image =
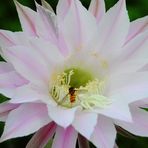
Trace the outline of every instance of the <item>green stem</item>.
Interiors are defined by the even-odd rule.
[[[89,142],[86,138],[79,134],[78,135],[78,140],[79,148],[89,148]]]

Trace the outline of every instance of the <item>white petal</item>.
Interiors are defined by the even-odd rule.
[[[135,135],[147,137],[148,135],[148,115],[147,111],[144,110],[133,104],[129,105],[131,106],[131,111],[133,119],[133,122],[131,123],[129,123],[121,121],[116,121],[115,123],[123,128],[128,131]]]
[[[19,17],[22,27],[23,31],[30,35],[36,35],[36,30],[35,25],[34,23],[37,17],[38,17],[36,13],[37,12],[35,12],[29,8],[22,5],[15,0],[14,0],[17,10]]]
[[[147,48],[148,44],[148,31],[146,31],[138,35],[124,46],[123,49],[123,53],[119,56],[118,63],[113,63],[113,65],[116,69],[112,71],[115,72],[121,73],[124,72],[124,73],[128,71],[137,71],[147,64],[148,64],[148,60],[147,56],[148,52]]]
[[[9,113],[8,118],[7,118],[5,126],[4,131],[0,140],[1,142],[11,138],[19,137],[24,136],[31,134],[39,129],[51,121],[48,116],[47,110],[45,105],[41,104],[25,104],[23,105],[19,105],[21,106],[14,110]]]
[[[131,22],[128,36],[126,42],[126,43],[133,39],[135,37],[139,34],[147,30],[148,28],[148,16],[141,18],[136,20],[132,22]]]
[[[97,35],[95,38],[97,46],[95,47],[97,51],[98,50],[99,50],[99,54],[103,56],[108,60],[110,61],[114,60],[119,56],[122,51],[122,47],[124,43],[128,32],[129,26],[129,22],[128,13],[127,15],[125,0],[119,0],[117,4],[113,7],[107,11],[106,15],[104,16],[99,24],[99,30],[97,33],[96,31]],[[93,43],[95,46],[94,42]],[[93,47],[92,48],[93,50]]]
[[[14,71],[14,70],[13,66],[9,63],[3,62],[1,60],[0,65],[0,74],[3,74],[9,72]]]
[[[50,4],[45,1],[46,0],[41,0],[42,6],[47,9],[53,13],[54,13],[54,11],[50,5]]]
[[[0,93],[1,93],[6,96],[10,98],[11,98],[12,95],[18,87],[22,86],[28,83],[28,81],[26,80],[15,71],[11,64],[4,62],[0,62]]]
[[[77,113],[74,120],[72,124],[75,129],[85,137],[88,139],[90,139],[91,136],[93,132],[97,122],[97,114],[83,111],[79,112],[77,112]],[[91,121],[91,125],[90,123]]]
[[[125,100],[124,102],[124,98],[120,98],[118,95],[117,99],[114,95],[113,97],[111,96],[110,95],[109,99],[113,100],[111,105],[101,110],[96,110],[97,113],[98,111],[98,113],[106,116],[110,118],[117,119],[129,122],[132,122],[132,118],[129,108],[128,104]]]
[[[124,78],[125,82],[123,80],[119,81],[115,89],[115,90],[112,91],[110,95],[111,98],[116,99],[124,100],[124,102],[128,104],[134,102],[148,97],[148,90],[147,92],[148,86],[148,79],[147,74],[148,76],[147,72],[137,72],[139,73],[134,73],[132,78],[132,75],[128,75],[130,76],[125,79]]]
[[[51,67],[54,68],[55,64],[59,63],[57,64],[59,64],[63,62],[64,62],[64,57],[61,52],[56,45],[53,44],[48,41],[43,40],[38,38],[34,38],[30,40],[31,46],[35,48],[33,49],[36,49],[43,57],[46,61],[50,67],[51,69]]]
[[[35,134],[31,139],[27,145],[26,148],[41,148],[45,147],[45,146],[48,142],[53,136],[55,132],[56,128],[56,127],[55,123],[52,122],[42,128],[36,133]]]
[[[48,40],[52,42],[53,43],[57,44],[57,36],[56,32],[57,34],[56,27],[56,17],[54,13],[46,9],[40,5],[36,3],[37,11],[39,15],[40,19],[39,21],[41,22],[36,22],[37,29],[38,35],[42,37],[46,40]],[[41,28],[38,28],[39,26],[40,25]]]
[[[7,101],[8,102],[1,103],[0,106],[0,121],[6,121],[7,117],[10,111],[11,113],[11,110],[15,109],[18,107],[19,107],[20,104],[14,104],[10,103]]]
[[[72,128],[74,127],[69,126],[71,127],[68,127],[65,129],[61,127],[59,127],[57,128],[53,143],[52,148],[75,148],[76,146],[77,136],[77,132]]]
[[[105,4],[104,0],[91,0],[90,6],[89,7],[89,11],[96,17],[97,21],[98,22],[99,22],[101,18],[105,15],[105,10],[106,12],[105,8]]]
[[[71,5],[72,0],[60,0],[57,5],[57,9],[56,12],[57,10],[57,15],[59,23],[62,21],[63,21],[63,20],[67,13]]]
[[[95,145],[100,148],[113,148],[115,142],[116,136],[116,131],[113,123],[112,120],[103,116],[99,116],[98,118],[98,122],[95,128],[93,135],[91,136],[91,140],[93,143]]]
[[[55,107],[48,105],[47,104],[48,109],[48,113],[51,119],[59,125],[65,128],[69,126],[73,121],[75,116],[75,111],[76,113],[77,108],[73,108],[69,109],[63,108],[59,106],[53,106]]]
[[[10,95],[11,99],[10,102],[13,103],[18,103],[31,102],[38,101],[49,100],[48,102],[50,102],[50,100],[48,94],[48,93],[43,92],[42,90],[36,89],[36,87],[31,84],[26,84],[28,85],[24,85],[15,89],[11,95],[11,97]]]
[[[26,82],[25,79],[18,74],[17,72],[13,71],[9,72],[3,74],[0,74],[0,89],[7,88],[5,89],[12,88],[16,88],[21,86],[27,84],[27,80]]]
[[[63,21],[60,25],[59,28],[64,36],[66,42],[69,48],[69,49],[74,50],[79,50],[85,46],[87,46],[87,45],[96,32],[97,28],[97,24],[95,19],[93,15],[86,10],[82,5],[79,0],[75,0],[70,2],[72,3],[71,4],[68,12]]]
[[[25,78],[30,81],[44,83],[46,84],[48,80],[49,74],[48,66],[46,62],[40,54],[34,49],[30,47],[18,46],[12,46],[14,47],[9,47],[8,49],[4,51],[4,53],[11,62],[17,71],[19,73]]]
[[[129,87],[127,88],[131,87],[131,91],[133,86],[134,89],[134,86],[138,86],[139,84],[139,89],[142,85],[143,84],[145,85],[148,81],[148,76],[147,78],[148,72],[136,72],[134,73],[127,73],[115,75],[113,75],[109,78],[108,82],[108,86],[107,91],[108,89],[108,95],[111,95],[115,93],[118,93],[118,90],[125,89],[123,88]]]
[[[3,47],[7,46],[11,46],[15,45],[16,41],[16,37],[13,32],[5,30],[0,30],[0,46]]]

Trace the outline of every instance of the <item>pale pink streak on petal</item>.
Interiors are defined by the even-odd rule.
[[[14,71],[10,71],[12,72],[3,73],[5,74],[0,74],[0,89],[3,88],[1,89],[6,88],[6,89],[9,88],[15,88],[19,87],[28,83],[28,81],[27,81],[16,72]]]
[[[86,112],[80,111],[82,112],[77,112],[77,113],[74,120],[72,124],[75,129],[81,134],[88,139],[90,139],[91,136],[97,123],[97,119],[98,115],[96,113]]]
[[[114,95],[113,97],[111,96],[107,97],[113,101],[108,107],[101,110],[99,109],[97,110],[96,108],[96,112],[97,112],[102,115],[104,115],[108,117],[113,119],[117,119],[129,122],[132,122],[132,117],[130,112],[129,107],[126,101],[124,101],[124,98],[120,98],[120,96],[115,97]],[[119,111],[119,107],[120,105],[120,109]]]
[[[14,104],[10,103],[7,101],[5,102],[0,104],[0,121],[6,121],[8,115],[10,111],[17,108],[17,106],[18,108],[20,104]]]
[[[58,31],[58,45],[59,49],[64,56],[67,56],[69,52],[69,50],[64,37],[60,29]]]
[[[127,63],[128,61],[137,60],[147,59],[147,56],[146,56],[148,53],[147,47],[148,45],[148,31],[146,31],[138,35],[133,39],[125,45],[124,45],[123,49],[123,53],[121,53],[121,57],[120,55],[119,60],[123,62],[124,63],[126,59]]]
[[[37,35],[36,32],[35,24],[34,23],[37,17],[38,17],[36,13],[37,12],[35,12],[27,7],[24,6],[19,3],[15,0],[15,2],[14,0],[16,6],[19,17],[22,27],[23,31],[28,34],[31,35],[35,36]]]
[[[26,80],[14,70],[13,66],[9,63],[4,62],[0,62],[0,93],[1,93],[6,96],[10,98],[17,88],[24,85],[28,83],[28,81]]]
[[[12,65],[10,63],[4,62],[1,61],[0,64],[0,74],[3,74],[9,72],[14,71],[14,69]]]
[[[77,0],[73,0],[75,1],[72,1],[68,12],[63,21],[59,26],[59,28],[61,31],[63,35],[67,45],[69,49],[73,51],[74,50],[80,50],[86,46],[92,38],[96,32],[97,28],[97,25],[95,17],[86,9],[82,6],[81,2]]]
[[[116,130],[112,121],[112,120],[106,117],[100,115],[99,117],[98,115],[98,121],[93,134],[91,137],[91,140],[94,145],[101,148],[113,148],[115,143],[116,135]]]
[[[145,66],[140,69],[140,71],[148,71],[148,64],[145,65]]]
[[[125,82],[123,81],[122,83],[122,80],[118,82],[120,84],[115,87],[115,90],[110,91],[109,97],[113,99],[119,100],[117,99],[124,100],[124,102],[128,104],[134,102],[148,97],[148,83],[147,83],[148,81],[147,72],[137,72],[139,73],[134,73],[133,78],[132,75],[129,75],[129,79],[127,76],[127,79],[123,79],[125,80]]]
[[[58,3],[56,11],[57,11],[57,15],[58,19],[59,22],[63,21],[64,17],[66,16],[68,11],[70,8],[71,2],[74,0],[60,0]]]
[[[97,21],[98,22],[99,22],[101,18],[105,15],[105,10],[106,12],[105,8],[105,4],[104,0],[91,0],[90,6],[89,7],[89,11],[96,17]]]
[[[29,45],[29,39],[33,37],[31,36],[29,36],[23,32],[13,32],[5,30],[0,30],[0,44],[1,48],[0,53],[3,58],[5,58],[6,61],[9,61],[9,59],[8,59],[4,56],[3,52],[7,46],[8,47],[19,45],[25,45],[25,46]]]
[[[129,25],[130,24],[129,19],[126,8],[125,0],[119,0],[117,4],[115,5],[110,9],[109,9],[105,15],[101,20],[98,27],[99,27],[99,31],[97,32],[96,33],[96,38],[95,36],[94,41],[92,40],[92,48],[90,49],[95,49],[100,51],[97,51],[109,61],[115,60],[121,53],[122,51],[122,47],[125,41],[126,37],[128,33]],[[93,46],[96,44],[96,47]],[[121,27],[122,25],[122,29],[121,31]]]
[[[12,93],[10,97],[11,97],[11,98],[10,102],[13,103],[23,103],[28,102],[41,101],[48,100],[48,102],[50,102],[48,94],[48,92],[43,91],[39,89],[36,89],[35,86],[34,86],[29,83],[30,84],[24,85],[15,89]]]
[[[112,74],[115,73],[115,75],[120,73],[123,74],[129,72],[134,72],[142,70],[142,71],[146,70],[146,67],[144,66],[148,65],[148,60],[147,56],[148,52],[147,48],[148,44],[148,31],[144,31],[146,32],[141,33],[135,37],[123,47],[123,51],[117,59],[118,62],[113,62],[111,65]]]
[[[73,121],[75,116],[75,113],[77,109],[76,107],[74,108],[69,109],[58,106],[53,106],[55,107],[48,105],[47,104],[48,109],[48,113],[51,119],[59,125],[65,128],[69,126]]]
[[[61,52],[57,46],[58,45],[55,45],[52,43],[48,41],[43,40],[38,38],[34,38],[30,40],[31,46],[39,52],[43,57],[45,59],[51,70],[55,68],[55,64],[56,65],[60,63],[64,62],[65,59],[62,52]],[[49,75],[50,77],[50,74]]]
[[[27,145],[26,148],[41,148],[45,147],[45,146],[48,142],[53,136],[55,132],[56,128],[56,124],[53,122],[52,122],[48,124],[35,133],[35,134],[31,139]]]
[[[42,37],[46,40],[50,40],[52,43],[57,44],[57,31],[56,24],[55,20],[56,22],[56,18],[55,14],[44,8],[40,5],[37,3],[36,2],[37,11],[40,17],[40,23],[42,22],[43,27],[42,30],[38,30],[38,31],[42,31],[39,33],[41,33],[40,35],[42,35]],[[42,33],[41,32],[42,32],[44,32]]]
[[[65,129],[61,127],[57,127],[56,133],[54,139],[53,143],[52,148],[74,148],[76,147],[77,133],[73,127],[70,126],[66,128]]]
[[[0,140],[1,142],[11,138],[19,137],[28,135],[33,133],[38,130],[42,127],[46,125],[48,123],[52,121],[50,119],[47,112],[46,105],[37,103],[38,104],[33,103],[35,104],[23,104],[21,105],[16,109],[10,112],[6,121],[6,122],[5,126],[4,131]]]
[[[48,79],[49,71],[48,66],[45,60],[39,53],[39,52],[32,47],[18,46],[12,46],[14,47],[9,47],[8,49],[4,51],[4,53],[9,60],[13,65],[18,73],[19,73],[25,78],[30,81],[38,82],[43,83],[47,83]]]
[[[4,30],[0,30],[0,46],[4,46],[2,47],[7,46],[11,46],[15,45],[16,39],[16,38],[13,32]]]
[[[135,37],[139,34],[147,30],[148,28],[148,16],[141,18],[136,20],[132,22],[131,23],[128,36],[127,37],[125,44],[126,44]]]
[[[116,124],[120,126],[126,130],[130,132],[135,135],[147,137],[145,136],[148,136],[148,112],[140,108],[140,104],[139,106],[137,101],[136,103],[131,104],[130,106],[133,119],[133,122],[131,123],[120,121],[115,121],[115,125]]]
[[[148,81],[148,76],[147,78],[148,72],[139,72],[135,73],[135,72],[133,73],[126,73],[115,75],[113,75],[109,78],[107,86],[108,87],[107,89],[108,95],[110,95],[114,94],[118,92],[118,90],[119,90],[123,89],[127,87],[129,88],[130,86],[132,91],[132,87],[140,85],[141,87],[143,83],[145,85]]]

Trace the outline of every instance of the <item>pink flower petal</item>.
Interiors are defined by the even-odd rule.
[[[148,44],[148,31],[146,31],[138,35],[124,46],[123,49],[123,54],[122,52],[118,60],[119,61],[117,65],[118,68],[116,69],[121,73],[122,71],[126,71],[128,70],[133,71],[137,71],[143,67],[144,65],[148,64],[148,60],[147,56],[148,52],[147,48]],[[113,64],[115,65],[114,62]]]
[[[49,72],[48,66],[46,62],[43,58],[33,47],[17,46],[12,46],[14,47],[9,47],[8,49],[4,51],[4,53],[11,62],[17,71],[19,73],[25,78],[30,81],[41,83],[45,83],[46,84],[48,82]]]
[[[0,46],[3,47],[0,52],[2,52],[4,49],[5,51],[5,47],[9,47],[19,45],[26,45],[24,46],[28,45],[30,37],[31,39],[32,37],[27,35],[23,32],[15,32],[15,33],[10,31],[4,30],[0,30]]]
[[[106,15],[104,16],[99,24],[99,31],[97,32],[97,36],[93,39],[96,40],[92,42],[95,46],[94,42],[95,42],[97,46],[96,47],[92,47],[91,49],[95,49],[100,51],[97,51],[109,61],[115,60],[120,54],[122,51],[122,47],[125,41],[126,37],[128,33],[129,25],[130,24],[129,22],[128,13],[127,15],[125,0],[119,0],[117,4],[107,11]],[[122,31],[121,29],[122,26]]]
[[[71,5],[72,0],[60,0],[58,3],[57,7],[57,11],[56,9],[57,13],[58,21],[61,22],[62,22],[65,16],[66,16],[69,9]]]
[[[62,22],[59,26],[59,28],[61,31],[67,44],[69,49],[73,51],[74,50],[81,50],[82,48],[86,49],[85,48],[84,46],[88,46],[87,45],[92,38],[96,32],[97,28],[97,24],[95,19],[93,15],[86,10],[82,5],[79,0],[73,0],[75,1],[71,1],[71,4],[68,12],[67,13],[67,14]],[[73,29],[74,28],[76,29]]]
[[[131,123],[121,121],[117,120],[119,121],[115,121],[115,123],[123,128],[128,131],[135,135],[147,137],[145,136],[148,136],[148,112],[140,108],[139,107],[137,103],[135,106],[135,102],[134,104],[131,104],[130,106],[133,119],[133,122]]]
[[[123,79],[126,81],[124,82],[123,80],[119,81],[117,87],[119,88],[117,88],[113,91],[112,92],[109,96],[110,96],[110,98],[118,100],[118,99],[122,100],[123,99],[125,103],[129,104],[130,103],[143,99],[148,97],[148,82],[147,84],[148,80],[148,76],[147,78],[148,73],[146,72],[137,72],[139,73],[134,73],[134,75],[129,75],[129,79],[127,76],[127,79]]]
[[[148,72],[135,72],[133,73],[126,73],[115,75],[113,75],[109,78],[108,83],[108,95],[112,95],[113,94],[118,93],[118,89],[120,92],[120,90],[125,88],[125,90],[127,86],[129,88],[130,86],[132,91],[132,87],[140,85],[138,86],[142,86],[143,83],[145,85],[148,81],[148,76],[147,78]]]
[[[19,3],[15,0],[15,2],[14,0],[16,6],[19,17],[22,27],[23,31],[30,35],[36,36],[37,35],[36,32],[35,24],[34,23],[37,17],[38,17],[36,13],[27,7],[24,6]]]
[[[75,129],[81,134],[88,139],[90,139],[91,136],[93,132],[97,122],[97,117],[98,115],[94,113],[82,111],[81,112],[77,112],[76,117],[75,115],[75,119],[72,124]]]
[[[30,39],[31,46],[39,52],[43,57],[46,61],[47,65],[51,65],[49,66],[51,70],[52,68],[55,69],[55,65],[60,63],[64,62],[65,59],[61,52],[56,45],[53,44],[48,41],[43,40],[38,38],[32,38],[34,39]],[[43,48],[44,46],[44,50]]]
[[[1,142],[11,138],[19,137],[28,135],[33,133],[51,121],[48,116],[47,110],[45,105],[41,104],[22,104],[16,109],[10,112],[6,121],[6,122],[5,126],[4,131],[0,140]]]
[[[104,0],[91,0],[90,6],[89,7],[89,11],[96,17],[97,21],[98,22],[99,22],[101,18],[105,15],[105,10],[106,12],[105,8],[105,4]]]
[[[13,32],[4,30],[0,30],[0,46],[4,46],[3,47],[7,46],[11,46],[15,45],[16,40],[15,36]]]
[[[128,36],[126,42],[127,43],[139,34],[147,30],[148,28],[148,16],[141,18],[136,20],[132,22],[131,23]]]
[[[36,86],[29,84],[27,85],[25,85],[17,88],[12,92],[10,98],[11,96],[11,98],[10,102],[13,103],[20,103],[29,102],[40,101],[45,102],[43,101],[48,101],[48,103],[51,103],[50,98],[48,94],[48,90],[47,92],[45,91],[43,91],[38,88],[36,88]]]
[[[45,147],[45,146],[48,142],[53,136],[55,132],[56,128],[56,124],[53,122],[50,123],[42,128],[38,131],[37,132],[31,139],[27,145],[26,148],[41,148]]]
[[[1,93],[6,96],[9,97],[11,97],[14,91],[19,87],[24,85],[28,83],[28,81],[26,80],[15,71],[11,64],[4,62],[0,62],[0,93]]]
[[[120,98],[120,96],[117,96],[117,99],[115,96],[111,97],[113,96],[108,97],[113,100],[112,104],[106,108],[105,108],[101,110],[99,109],[95,111],[102,115],[104,115],[108,117],[113,119],[117,119],[129,122],[132,122],[132,117],[130,112],[129,107],[126,101],[124,101],[124,98]]]
[[[13,66],[9,63],[3,62],[1,60],[0,65],[0,74],[3,74],[9,72],[14,71],[14,70]]]
[[[74,148],[76,147],[77,133],[74,129],[75,128],[72,128],[71,126],[65,129],[61,127],[59,127],[57,128],[53,143],[52,148]]]
[[[0,121],[6,121],[8,115],[10,111],[15,109],[20,106],[18,105],[20,104],[14,104],[7,102],[3,102],[5,103],[1,103],[0,106]]]
[[[40,19],[40,25],[42,25],[42,30],[39,30],[37,27],[38,35],[42,37],[46,40],[48,40],[52,42],[53,43],[57,44],[57,37],[56,24],[55,19],[56,21],[56,17],[54,13],[46,9],[40,5],[36,3],[37,11],[39,15]],[[38,25],[37,23],[36,25]]]
[[[1,74],[0,75],[0,89],[3,88],[1,89],[6,88],[6,89],[9,88],[16,88],[26,84],[27,82],[28,81],[24,81],[26,80],[20,76],[17,72],[13,71],[7,73]]]
[[[73,121],[75,116],[75,111],[76,113],[77,108],[73,108],[69,109],[63,108],[59,106],[53,106],[55,107],[48,105],[47,104],[48,109],[48,113],[51,119],[59,125],[65,128],[69,126]]]
[[[95,146],[96,145],[97,147],[104,148],[113,148],[114,146],[116,135],[116,131],[113,123],[112,120],[103,116],[99,116],[98,118],[98,122],[95,128],[93,135],[92,134],[91,140]]]

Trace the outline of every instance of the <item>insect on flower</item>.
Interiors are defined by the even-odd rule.
[[[147,100],[142,99],[148,98],[148,73],[147,69],[148,61],[148,32],[147,28],[148,17],[142,18],[130,23],[126,7],[126,0],[118,0],[117,4],[111,8],[106,12],[104,0],[91,0],[88,11],[82,4],[80,0],[59,0],[56,14],[48,3],[42,0],[42,5],[36,4],[37,11],[33,11],[14,0],[18,13],[22,27],[22,32],[13,32],[4,30],[0,30],[0,54],[6,60],[0,63],[0,93],[11,99],[0,105],[0,119],[6,122],[3,133],[0,139],[0,142],[13,138],[29,135],[37,131],[27,146],[27,148],[42,148],[48,143],[49,139],[53,139],[52,148],[75,148],[77,140],[81,134],[86,140],[90,140],[97,148],[114,148],[117,132],[129,134],[129,133],[145,137],[148,136],[148,112],[142,109],[143,105],[147,104]]]
[[[76,92],[77,90],[75,88],[71,87],[69,89],[69,98],[71,103],[75,102],[76,100]]]

